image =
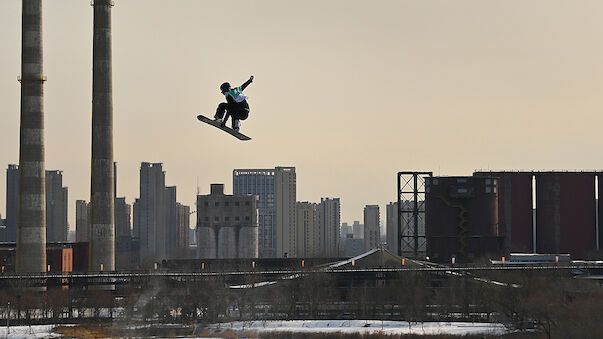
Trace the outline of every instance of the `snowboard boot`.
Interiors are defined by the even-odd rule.
[[[240,124],[241,126],[240,120],[234,120],[233,123],[233,129],[238,132],[240,129]]]

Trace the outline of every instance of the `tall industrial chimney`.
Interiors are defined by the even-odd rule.
[[[111,271],[115,269],[115,247],[114,243],[115,231],[114,225],[113,158],[113,123],[111,45],[111,9],[114,1],[108,0],[93,0],[94,18],[93,47],[92,145],[91,180],[91,223],[89,239],[89,271]]]
[[[20,143],[19,148],[19,198],[16,267],[16,272],[46,272],[46,231],[45,208],[45,167],[44,136],[43,83],[46,79],[43,75],[42,20],[42,0],[22,0],[22,34],[21,91]]]

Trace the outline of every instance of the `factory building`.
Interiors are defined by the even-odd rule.
[[[499,236],[498,221],[498,210],[497,179],[486,177],[431,177],[426,179],[426,192],[425,196],[426,220],[427,255],[432,260],[442,262],[450,262],[454,257],[456,261],[470,261],[479,257],[495,255],[496,258],[501,254],[503,238]]]
[[[197,241],[198,259],[258,258],[258,197],[254,195],[224,195],[224,184],[211,184],[210,195],[197,195]]]

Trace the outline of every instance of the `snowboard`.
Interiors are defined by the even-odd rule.
[[[226,126],[221,126],[221,123],[212,119],[209,118],[202,115],[197,115],[197,119],[203,122],[218,128],[226,132],[239,139],[240,140],[246,141],[251,140],[251,138],[233,129]]]

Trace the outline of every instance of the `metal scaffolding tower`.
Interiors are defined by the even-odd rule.
[[[425,228],[425,179],[432,176],[432,172],[398,172],[397,188],[398,194],[398,226],[398,255],[417,258],[425,256],[426,245]]]

